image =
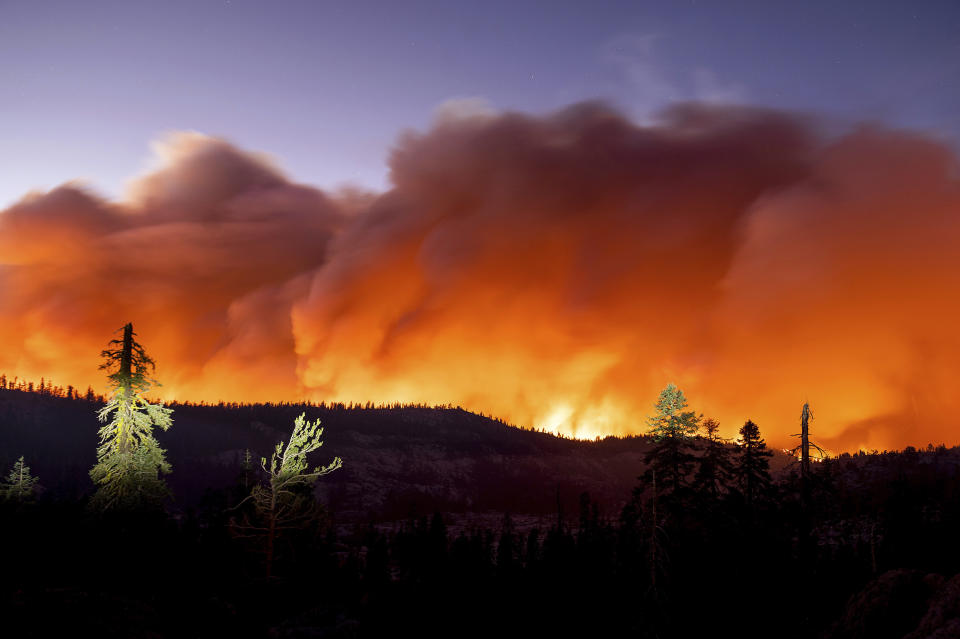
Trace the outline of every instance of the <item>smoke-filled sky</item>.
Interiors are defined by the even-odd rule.
[[[843,5],[748,3],[609,5],[561,3],[496,6],[336,3],[227,3],[185,5],[10,3],[0,5],[0,40],[2,95],[0,196],[11,204],[0,212],[0,372],[103,388],[97,355],[119,326],[130,320],[157,364],[164,397],[180,399],[398,401],[457,404],[516,422],[581,436],[642,431],[658,391],[670,381],[681,385],[696,410],[720,419],[725,435],[752,417],[772,444],[787,447],[804,400],[813,404],[818,442],[835,451],[959,442],[960,376],[960,207],[957,4]]]
[[[382,190],[388,185],[386,159],[399,130],[428,127],[434,108],[448,99],[483,98],[502,109],[542,113],[582,100],[603,99],[634,118],[642,118],[676,100],[724,101],[828,113],[847,122],[872,118],[960,139],[960,8],[957,0],[698,0],[272,0],[91,0],[0,0],[0,207],[9,205],[27,189],[53,187],[69,179],[86,178],[109,197],[121,196],[125,180],[148,164],[147,142],[169,131],[195,130],[276,155],[293,179],[327,188],[346,181]]]

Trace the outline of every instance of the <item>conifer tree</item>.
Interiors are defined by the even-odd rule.
[[[252,478],[254,467],[251,452],[249,449],[245,449],[241,462],[241,470],[240,481],[242,486],[245,490],[249,490]]]
[[[721,489],[727,485],[732,473],[732,467],[728,442],[719,436],[719,422],[712,418],[704,421],[703,426],[705,433],[703,450],[694,483],[694,487],[698,492],[715,499],[720,496]]]
[[[512,576],[517,567],[516,562],[519,548],[517,535],[515,534],[513,522],[508,511],[504,515],[501,527],[501,532],[497,546],[496,555],[497,572],[502,577],[508,578]]]
[[[6,500],[21,503],[31,502],[34,499],[39,479],[33,476],[29,468],[25,463],[24,456],[21,456],[14,465],[7,477],[4,481],[0,482],[0,495]]]
[[[661,392],[655,405],[656,414],[648,419],[648,425],[652,428],[647,432],[654,437],[655,444],[647,455],[645,460],[666,484],[672,494],[676,494],[684,485],[686,476],[690,473],[696,460],[691,450],[692,437],[697,433],[702,416],[697,415],[694,411],[685,411],[688,405],[684,393],[678,387],[671,383]]]
[[[524,565],[528,570],[533,569],[539,560],[540,556],[540,532],[538,528],[533,528],[528,531],[526,542],[524,557]]]
[[[153,435],[153,426],[166,430],[172,425],[172,410],[160,404],[150,404],[143,396],[155,382],[146,376],[155,369],[155,363],[135,339],[132,324],[128,323],[122,329],[123,339],[112,340],[101,354],[105,361],[100,368],[110,372],[108,377],[113,388],[106,405],[96,413],[103,424],[99,432],[100,441],[97,464],[90,471],[91,478],[98,487],[90,506],[99,511],[118,510],[134,510],[159,506],[170,494],[160,474],[170,473],[171,468],[165,457],[165,453]]]
[[[268,478],[267,483],[255,485],[250,494],[235,509],[249,501],[253,504],[254,518],[247,515],[239,522],[235,519],[231,522],[236,537],[257,538],[264,545],[266,577],[271,578],[274,559],[276,538],[285,531],[304,528],[317,518],[319,511],[312,488],[318,478],[342,467],[342,458],[336,457],[329,465],[309,468],[306,456],[322,446],[320,420],[311,423],[305,420],[305,412],[295,419],[294,429],[287,443],[278,442],[268,465],[266,458],[261,458],[261,466]]]
[[[759,427],[751,420],[747,420],[739,431],[741,438],[739,446],[739,459],[736,471],[739,485],[748,506],[752,505],[756,497],[771,484],[771,478],[769,472],[769,458],[774,454],[766,446],[765,442],[760,435]]]

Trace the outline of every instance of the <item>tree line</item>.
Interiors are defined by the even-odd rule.
[[[322,445],[320,423],[299,415],[289,439],[278,443],[269,458],[244,453],[231,488],[210,492],[198,508],[176,514],[164,509],[170,497],[162,478],[172,470],[152,431],[171,427],[175,408],[145,401],[153,366],[129,325],[102,355],[113,390],[99,411],[102,424],[97,462],[90,474],[97,490],[83,511],[68,503],[31,504],[38,483],[22,457],[3,480],[4,512],[12,515],[2,543],[26,608],[49,609],[54,595],[43,584],[52,583],[124,602],[107,608],[123,624],[152,624],[152,635],[179,636],[206,628],[214,636],[381,636],[388,632],[413,631],[423,635],[491,633],[661,637],[714,636],[719,627],[740,636],[904,636],[924,611],[888,613],[881,632],[845,634],[838,620],[861,587],[893,570],[960,571],[960,477],[946,448],[891,456],[842,456],[816,465],[809,404],[801,407],[798,464],[777,478],[770,474],[768,449],[756,422],[745,421],[735,442],[721,438],[717,422],[690,410],[682,390],[670,384],[660,394],[646,423],[653,442],[628,503],[614,510],[582,493],[576,513],[565,513],[559,497],[553,524],[520,527],[513,513],[504,513],[498,527],[458,523],[446,512],[411,512],[405,521],[387,526],[374,522],[345,529],[314,496],[315,481],[343,465],[339,458],[319,467],[307,461]],[[881,608],[898,611],[894,602],[868,607],[849,616],[869,620]],[[908,575],[902,587],[926,588]],[[129,588],[139,609],[132,617]],[[37,557],[45,557],[48,565],[37,571]]]

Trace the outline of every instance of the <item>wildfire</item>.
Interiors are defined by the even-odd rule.
[[[746,108],[676,107],[654,125],[640,126],[601,105],[590,103],[540,117],[514,113],[438,121],[431,130],[401,138],[390,160],[392,187],[382,194],[330,193],[288,181],[277,169],[223,141],[195,135],[175,136],[161,146],[162,167],[134,182],[127,199],[111,203],[73,184],[29,196],[0,215],[0,372],[103,389],[98,354],[116,327],[131,320],[157,361],[162,392],[168,399],[452,403],[515,423],[581,438],[643,432],[656,395],[669,381],[681,385],[695,410],[719,419],[728,438],[750,416],[772,445],[785,446],[794,431],[801,396],[816,398],[818,443],[836,451],[960,441],[952,420],[960,404],[954,385],[960,371],[960,299],[943,293],[960,285],[960,194],[956,157],[948,147],[906,132],[861,129],[825,140],[806,121],[783,113]]]

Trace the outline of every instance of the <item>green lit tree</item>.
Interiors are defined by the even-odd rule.
[[[240,466],[241,470],[240,479],[240,483],[244,490],[246,491],[250,490],[250,486],[253,477],[254,467],[251,451],[246,448],[242,457]]]
[[[89,473],[97,488],[90,507],[102,512],[112,510],[135,510],[158,507],[170,494],[160,474],[170,473],[171,468],[165,457],[165,452],[154,437],[153,428],[169,429],[172,423],[172,410],[160,404],[152,404],[143,397],[155,382],[146,376],[156,368],[154,362],[136,340],[131,323],[122,327],[123,339],[113,340],[101,354],[105,361],[100,368],[110,372],[108,377],[113,388],[105,406],[96,413],[103,426],[99,430],[98,460]]]
[[[233,518],[230,523],[237,538],[251,538],[261,543],[265,558],[266,578],[272,577],[277,537],[287,531],[304,529],[317,520],[321,511],[313,493],[313,485],[319,477],[331,473],[342,466],[342,458],[336,457],[329,465],[310,468],[306,456],[323,445],[320,421],[308,422],[303,413],[295,419],[294,429],[287,443],[278,442],[268,464],[266,458],[261,458],[261,467],[268,481],[254,486],[250,494],[234,509],[238,509],[248,502],[252,503],[252,513],[246,512],[239,518]]]
[[[676,495],[684,485],[687,477],[692,470],[697,459],[692,450],[692,441],[698,430],[702,417],[694,412],[684,410],[688,405],[684,393],[675,385],[670,383],[661,392],[655,405],[656,414],[648,419],[649,430],[648,434],[653,436],[655,443],[648,453],[645,460],[668,490]]]
[[[14,465],[7,477],[4,481],[0,482],[0,494],[5,500],[20,503],[26,503],[33,500],[38,486],[38,479],[32,475],[30,469],[25,463],[24,457],[22,455]]]
[[[648,468],[641,478],[652,491],[649,498],[650,595],[656,600],[659,596],[658,575],[665,576],[668,571],[669,559],[663,542],[665,533],[665,522],[675,516],[682,516],[688,477],[694,468],[697,458],[693,451],[693,440],[699,428],[701,416],[692,411],[685,411],[688,405],[685,395],[677,386],[671,383],[662,390],[655,405],[655,415],[648,418],[649,433],[655,441],[645,457]]]

